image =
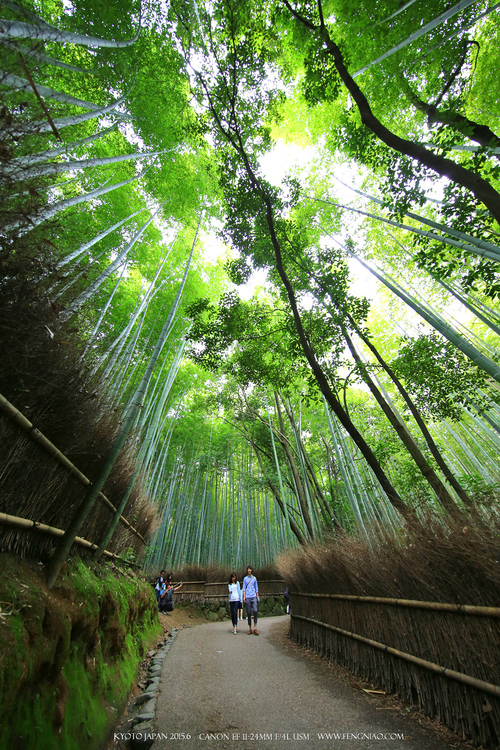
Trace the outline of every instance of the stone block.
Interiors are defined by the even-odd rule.
[[[139,695],[135,701],[135,705],[142,705],[148,701],[156,698],[156,693],[150,690],[147,692],[145,692],[140,695]]]
[[[154,714],[156,703],[156,697],[152,698],[145,702],[141,710],[138,715],[141,716],[152,713]]]

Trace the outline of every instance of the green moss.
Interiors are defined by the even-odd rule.
[[[54,690],[47,690],[31,696],[29,702],[21,699],[16,702],[16,708],[10,712],[8,724],[14,726],[3,726],[0,736],[0,748],[6,748],[16,747],[31,748],[38,750],[51,750],[54,746],[54,736],[52,726],[47,721],[47,717],[53,715],[56,698]],[[36,745],[32,738],[37,737]]]
[[[68,688],[68,704],[61,734],[61,742],[54,746],[58,748],[75,748],[84,747],[89,750],[100,747],[103,738],[113,726],[117,714],[125,703],[136,674],[138,665],[144,654],[144,643],[149,641],[153,635],[157,635],[158,630],[156,625],[143,630],[139,650],[131,634],[127,635],[123,656],[113,663],[105,662],[100,654],[96,659],[95,670],[93,676],[84,666],[78,653],[69,660],[64,670]],[[39,749],[35,744],[33,748]]]
[[[49,593],[38,570],[38,581],[29,571],[28,578],[21,561],[13,562],[9,557],[9,565],[14,566],[11,578],[18,581],[29,580],[29,586],[10,587],[10,600],[0,583],[1,599],[13,602],[13,613],[1,623],[3,641],[6,646],[0,653],[0,700],[5,711],[0,734],[0,749],[22,746],[28,750],[93,750],[101,747],[126,701],[137,672],[137,668],[151,640],[161,632],[155,598],[149,585],[127,572],[106,566],[94,567],[79,561],[68,567],[58,587]]]

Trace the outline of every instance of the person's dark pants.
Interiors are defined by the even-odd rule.
[[[160,609],[160,591],[157,589],[155,589],[155,593],[158,606],[158,609]]]
[[[238,621],[238,613],[239,603],[241,603],[237,600],[238,601],[230,601],[230,610],[232,623],[233,627],[237,627]]]
[[[253,612],[254,626],[255,628],[257,624],[257,598],[252,598],[250,599],[246,599],[246,605],[248,621],[249,628],[251,628],[252,616]]]

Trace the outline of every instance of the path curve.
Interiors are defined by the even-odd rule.
[[[156,706],[153,750],[165,750],[173,748],[215,750],[309,750],[336,748],[371,750],[450,750],[455,746],[435,733],[391,710],[381,710],[376,699],[344,683],[329,666],[300,649],[283,644],[283,635],[288,626],[289,617],[260,618],[258,625],[260,636],[246,634],[246,624],[234,637],[229,621],[206,624],[180,630],[164,662]],[[325,733],[336,733],[341,736],[328,738]]]

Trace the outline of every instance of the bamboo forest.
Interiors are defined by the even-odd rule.
[[[1,0],[2,69],[0,75],[2,412],[17,411],[91,480],[80,497],[52,467],[46,474],[16,449],[8,427],[2,428],[6,464],[2,511],[65,530],[62,538],[27,536],[2,525],[3,546],[23,553],[52,550],[49,579],[53,584],[77,535],[94,540],[96,561],[105,550],[141,558],[145,566],[273,564],[277,554],[340,538],[361,540],[370,547],[390,538],[404,545],[411,524],[498,528],[500,419],[500,163],[500,8],[482,0],[438,1],[254,0],[108,0]],[[97,509],[103,491],[117,512],[105,522]],[[122,512],[138,534],[116,531]]]
[[[0,749],[53,750],[160,750],[221,740],[219,747],[259,748],[245,732],[259,732],[272,750],[308,740],[330,750],[324,731],[339,727],[343,739],[405,740],[364,745],[398,750],[500,749],[500,463],[500,3],[489,0],[16,0],[0,0],[0,706]]]

